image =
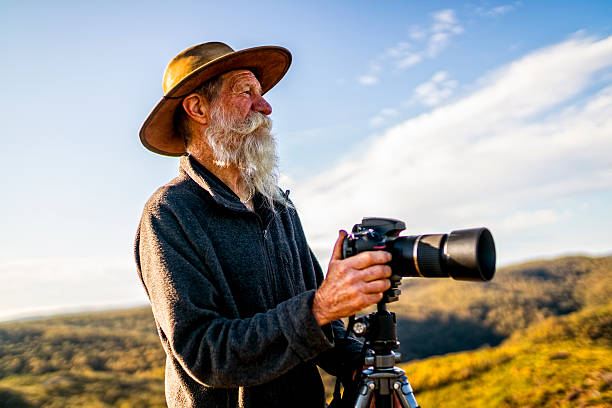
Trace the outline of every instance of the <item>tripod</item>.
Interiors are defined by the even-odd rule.
[[[363,370],[354,404],[354,408],[368,408],[374,395],[376,408],[394,408],[394,396],[398,399],[402,408],[420,408],[413,394],[412,388],[405,375],[405,371],[395,366],[401,356],[393,351],[399,348],[396,332],[396,323],[395,314],[388,311],[384,300],[377,304],[377,311],[369,315],[356,319],[352,317],[348,327],[357,335],[365,338],[365,365],[371,367]]]

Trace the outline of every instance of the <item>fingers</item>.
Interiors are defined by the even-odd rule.
[[[339,230],[339,236],[334,246],[333,252],[331,258],[331,260],[341,260],[342,258],[342,248],[343,242],[346,236],[347,236],[347,232],[343,230]]]
[[[354,269],[364,269],[370,266],[375,265],[380,265],[385,264],[391,261],[391,255],[389,252],[381,251],[367,251],[358,254],[347,259],[347,263]]]
[[[387,280],[392,274],[392,270],[390,266],[386,265],[375,265],[362,270],[357,272],[361,274],[360,278],[365,282],[369,282],[381,279]]]
[[[381,279],[365,283],[364,286],[363,292],[367,294],[378,294],[387,290],[391,287],[391,282],[387,279]]]
[[[355,314],[367,307],[379,302],[381,299],[382,301],[383,294],[381,293],[374,293],[372,294],[366,295],[364,299],[364,303],[353,313],[351,314]]]

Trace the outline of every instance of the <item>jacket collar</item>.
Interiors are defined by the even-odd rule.
[[[238,211],[249,211],[234,192],[210,171],[191,156],[187,155],[180,158],[180,171],[185,173],[204,190],[209,193],[212,199],[218,204],[224,207]]]

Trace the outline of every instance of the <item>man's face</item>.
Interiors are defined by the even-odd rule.
[[[234,70],[223,75],[223,83],[217,101],[226,112],[235,120],[242,121],[252,112],[259,112],[265,115],[269,115],[272,110],[270,105],[261,95],[261,85],[253,73],[247,70]]]
[[[222,84],[218,96],[211,105],[209,126],[204,130],[204,136],[213,154],[214,164],[220,167],[234,167],[239,171],[246,190],[252,193],[259,192],[267,199],[271,207],[273,201],[288,204],[277,185],[278,175],[276,149],[276,144],[271,132],[272,122],[268,116],[271,112],[271,107],[261,95],[261,86],[255,76],[249,70],[236,70],[222,75]]]

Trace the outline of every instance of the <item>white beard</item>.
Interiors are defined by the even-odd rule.
[[[249,196],[259,193],[265,197],[271,209],[274,210],[273,202],[276,201],[286,206],[292,206],[278,188],[278,158],[276,152],[276,142],[271,133],[272,122],[269,117],[259,112],[252,112],[242,121],[230,117],[219,104],[215,104],[211,111],[211,123],[204,133],[212,150],[215,164],[222,167],[234,165],[239,169],[244,185],[248,192]]]

